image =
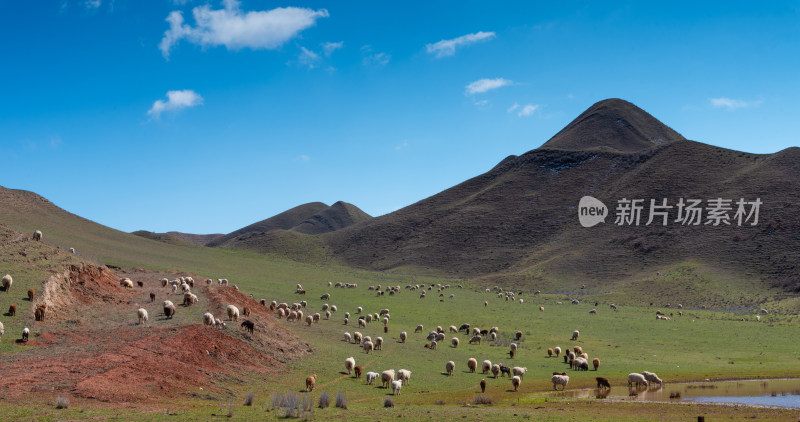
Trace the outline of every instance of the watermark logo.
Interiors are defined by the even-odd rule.
[[[608,215],[608,209],[604,203],[593,197],[589,196],[585,196],[580,199],[578,208],[580,224],[584,227],[592,227],[602,222],[604,223],[606,218]]]
[[[649,200],[649,208],[645,199],[630,199],[624,198],[617,201],[616,213],[614,224],[620,226],[638,226],[643,222],[645,226],[654,225],[660,225],[665,226],[671,223],[683,225],[742,226],[746,225],[753,226],[758,225],[760,208],[763,203],[759,198],[749,201],[742,198],[736,200],[717,197],[706,200],[704,204],[702,199],[681,198],[671,204],[668,198],[663,198],[657,202],[654,198]],[[592,227],[604,221],[608,215],[608,209],[602,202],[590,196],[585,196],[580,199],[578,210],[580,224],[584,227]],[[642,213],[647,219],[645,223]]]

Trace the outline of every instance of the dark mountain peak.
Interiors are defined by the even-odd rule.
[[[544,144],[540,149],[583,151],[605,151],[619,153],[633,153],[645,151],[675,142],[685,140],[685,138],[634,104],[620,99],[608,99],[595,103]]]
[[[354,205],[342,201],[338,201],[326,209],[310,217],[291,229],[293,231],[309,234],[320,234],[335,231],[372,218],[372,217]]]

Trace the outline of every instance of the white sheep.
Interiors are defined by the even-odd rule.
[[[574,330],[572,336],[572,340],[577,340],[579,336],[579,330]]]
[[[647,386],[648,382],[644,376],[644,375],[637,373],[630,373],[628,376],[628,386],[637,385],[637,386],[642,385]]]
[[[226,323],[220,319],[219,318],[215,318],[214,326],[217,328],[221,328],[226,326]]]
[[[452,376],[454,372],[455,363],[452,361],[448,361],[446,364],[446,371],[449,376]]]
[[[358,320],[358,324],[359,328],[366,328],[366,323],[364,319],[363,318],[359,318]]]
[[[344,341],[348,342],[349,344],[352,340],[352,337],[350,333],[349,332],[345,332],[344,335]]]
[[[42,237],[42,233],[40,230],[36,230],[33,234],[32,239],[36,241],[41,241]]]
[[[452,325],[449,327],[449,331],[452,333],[458,333],[458,330],[456,326]]]
[[[430,349],[432,350],[436,350],[437,348],[437,343],[436,341],[432,341],[430,344]]]
[[[353,338],[355,343],[360,344],[362,343],[363,336],[361,332],[354,332],[353,334]]]
[[[366,376],[367,385],[370,385],[381,375],[375,372],[368,372],[367,371]]]
[[[398,380],[402,381],[404,385],[408,384],[410,382],[411,372],[410,370],[403,369],[399,369],[401,370],[398,370]]]
[[[474,343],[480,344],[481,342],[482,337],[479,335],[475,335],[469,340],[469,344],[473,344]]]
[[[391,384],[395,379],[395,372],[393,369],[389,369],[382,372],[381,377],[382,382],[382,386],[386,388],[389,388]]]
[[[662,385],[663,381],[654,373],[646,371],[644,371],[641,373],[649,383],[654,384]]]
[[[402,343],[405,343],[407,338],[407,332],[404,331],[400,333],[400,336],[399,336]]]
[[[124,278],[120,279],[120,286],[126,288],[133,288],[134,285],[132,280],[129,278]]]
[[[138,313],[139,324],[141,325],[143,322],[147,322],[149,318],[148,319],[148,314],[147,310],[143,308],[139,308],[137,313]]]
[[[312,315],[309,315],[305,317],[305,321],[307,325],[307,326],[311,326],[314,322],[314,319]]]
[[[397,381],[393,381],[391,382],[391,386],[393,393],[393,395],[399,395],[400,391],[402,387],[402,382],[398,380]]]
[[[474,358],[469,358],[467,362],[467,366],[471,373],[473,373],[476,371],[477,367],[477,360]]]
[[[205,326],[211,326],[215,325],[215,318],[212,313],[206,312],[203,316],[203,321]]]
[[[22,336],[22,340],[23,342],[27,342],[29,340],[29,336],[30,332],[29,328],[25,327],[23,330]]]
[[[512,370],[513,374],[520,377],[521,379],[524,378],[524,375],[527,371],[527,367],[513,367]]]
[[[1,321],[0,324],[0,340],[4,334],[4,326]]]
[[[451,343],[453,348],[457,348],[459,344],[459,339],[457,337],[453,337],[451,340]]]
[[[230,320],[234,321],[238,321],[239,315],[240,315],[239,310],[236,306],[231,304],[232,305],[228,305],[226,309],[226,313],[229,319]]]
[[[491,371],[495,379],[496,378],[497,378],[500,373],[501,369],[499,364],[495,364],[491,366]]]
[[[517,391],[521,383],[521,379],[519,376],[513,376],[511,380],[513,388],[514,386],[514,391]]]
[[[415,333],[423,331],[423,326],[424,325],[420,324],[415,328]],[[9,275],[8,277],[10,277]]]
[[[559,347],[555,347],[554,350],[555,356],[558,357],[561,353],[562,349]]]
[[[565,375],[553,375],[551,379],[553,386],[554,390],[558,390],[557,386],[560,385],[562,386],[561,390],[563,391],[566,387],[569,381],[569,376]]]
[[[74,254],[76,253],[75,249],[71,247],[68,250],[69,253]]]
[[[348,375],[350,375],[355,367],[355,362],[356,364],[354,357],[350,357],[345,360],[345,367],[347,371]]]
[[[492,362],[489,360],[484,360],[482,363],[482,373],[484,374],[488,373],[491,369],[492,365]]]
[[[358,308],[357,306],[356,314],[361,314],[363,311],[363,309],[360,305]]]
[[[9,292],[10,288],[11,287],[13,283],[13,279],[11,275],[10,274],[6,274],[2,279],[2,284],[5,292]]]
[[[374,350],[382,350],[383,338],[381,337],[376,337],[374,346]]]

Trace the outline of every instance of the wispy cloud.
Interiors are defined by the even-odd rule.
[[[742,108],[755,107],[761,106],[762,100],[750,101],[751,102],[746,101],[733,99],[725,97],[721,97],[719,98],[713,98],[709,99],[711,105],[716,108],[725,108],[729,110],[734,110]]]
[[[435,43],[426,45],[427,53],[434,54],[436,58],[440,58],[454,55],[457,47],[466,46],[477,42],[490,40],[496,36],[495,32],[482,32],[473,33],[465,35],[452,39],[439,41]]]
[[[310,69],[313,69],[321,59],[318,54],[306,48],[301,46],[301,51],[298,57],[298,61],[301,66],[306,66]]]
[[[371,45],[365,45],[361,47],[361,52],[363,56],[362,63],[365,66],[383,67],[387,65],[391,59],[392,56],[389,54],[381,52],[373,52]]]
[[[167,100],[165,101],[160,99],[155,101],[147,114],[157,119],[159,118],[162,112],[173,111],[177,111],[182,109],[196,106],[203,103],[203,98],[198,94],[192,90],[167,91]]]
[[[485,93],[485,92],[513,84],[513,81],[507,79],[501,78],[489,79],[483,78],[485,79],[480,79],[471,83],[466,86],[466,93],[469,94]]]
[[[341,42],[328,42],[322,43],[323,51],[323,52],[326,57],[330,57],[333,52],[339,49],[343,48],[343,41],[339,41]]]
[[[296,156],[296,161],[302,162],[305,163],[309,162],[311,159],[311,157],[307,155],[303,154],[302,154],[297,157]]]
[[[514,104],[507,109],[507,113],[510,113],[519,108],[519,104],[515,102]]]
[[[409,144],[407,140],[403,140],[402,142],[394,147],[395,150],[398,151],[402,150],[408,147],[409,145]]]
[[[478,107],[484,107],[488,105],[489,105],[489,100],[485,99],[482,100],[474,101],[473,104]]]
[[[84,4],[87,9],[96,9],[100,7],[101,5],[101,0],[88,0],[84,1]]]
[[[528,104],[521,108],[521,110],[516,114],[520,117],[524,117],[532,115],[532,114],[541,106],[532,104]]]
[[[185,24],[182,12],[178,11],[171,12],[166,19],[170,27],[164,34],[159,47],[164,57],[168,59],[172,47],[183,39],[203,47],[224,45],[228,50],[238,50],[243,48],[260,49],[275,49],[296,36],[302,31],[314,25],[319,18],[329,17],[327,9],[314,10],[305,8],[287,7],[263,11],[244,12],[239,8],[240,4],[238,0],[223,0],[224,9],[212,9],[210,5],[196,6],[192,11],[196,26]]]

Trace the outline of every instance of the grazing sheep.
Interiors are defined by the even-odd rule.
[[[436,350],[437,346],[437,342],[436,341],[432,341],[429,348],[432,350]]]
[[[305,321],[307,325],[307,326],[311,326],[313,324],[314,320],[313,316],[311,315],[309,315],[305,317]]]
[[[349,376],[356,365],[354,364],[356,363],[354,357],[350,357],[345,360],[345,368],[347,371],[347,373]]]
[[[215,325],[215,318],[212,313],[206,312],[203,316],[203,321],[205,326],[211,326]]]
[[[364,336],[363,338],[363,342],[371,341],[369,342],[373,341],[372,340],[371,336]]]
[[[358,332],[354,332],[353,337],[355,343],[360,344],[361,344],[363,340],[363,336],[362,333]]]
[[[515,340],[520,340],[523,334],[522,331],[516,331],[515,336]]]
[[[354,368],[355,378],[360,378],[362,374],[363,368],[362,366],[355,366]]]
[[[226,326],[226,323],[220,319],[219,318],[215,318],[214,324],[215,328],[221,329],[221,328]]]
[[[35,296],[36,292],[36,290],[32,288],[30,288],[27,293],[29,301],[32,302]]]
[[[519,376],[520,378],[524,378],[524,375],[527,371],[527,367],[513,367],[512,371],[515,376]]]
[[[488,307],[488,301],[484,301],[484,306],[487,307]]]
[[[1,321],[0,324],[0,337],[1,339],[4,333],[4,326]]]
[[[393,395],[399,395],[402,387],[402,382],[398,380],[399,381],[392,381],[391,386],[393,393]]]
[[[366,328],[366,323],[364,319],[363,318],[359,318],[358,320],[358,324],[359,328]]]
[[[508,353],[510,358],[513,359],[516,353],[516,349],[510,349]]]
[[[655,384],[662,385],[663,381],[654,373],[646,371],[643,371],[642,374],[645,378],[650,384]]]
[[[485,379],[483,379],[480,381],[480,385],[482,393],[486,392],[485,391],[486,386],[486,382]]]
[[[596,372],[599,368],[600,362],[599,358],[594,358],[592,361],[593,367]]]
[[[515,376],[511,379],[512,383],[513,388],[514,386],[514,391],[517,391],[521,383],[521,379],[519,376]]]
[[[242,312],[244,316],[250,316],[251,312],[251,310],[248,306],[244,306]]]
[[[575,346],[574,345],[573,350],[576,355],[580,355],[584,352],[583,351],[581,346]]]
[[[406,342],[407,337],[407,333],[404,331],[400,333],[399,337],[401,342],[404,343]]]
[[[539,308],[540,312],[543,312],[544,311],[544,307],[540,306]]]
[[[363,310],[364,309],[361,306],[357,307],[356,315],[357,314],[361,314]]]
[[[9,308],[8,313],[10,317],[14,317],[16,314],[16,306],[15,304],[11,304]]]
[[[553,356],[554,350],[552,348],[548,348],[547,350],[548,356],[548,358]]]
[[[644,375],[637,373],[630,373],[628,376],[628,386],[637,385],[635,386],[643,385],[647,388],[648,382],[644,376]]]
[[[403,369],[399,369],[401,370],[398,370],[398,380],[402,381],[403,385],[409,384],[411,375],[412,374],[410,370]]]
[[[516,351],[518,349],[518,345],[515,343],[511,343],[510,346],[510,350],[512,350]]]
[[[469,340],[469,344],[473,344],[474,343],[480,344],[481,342],[482,337],[479,335],[475,335]]]
[[[467,366],[470,371],[470,372],[474,373],[476,371],[477,367],[477,360],[474,358],[469,358],[467,362]]]
[[[367,385],[370,385],[381,375],[375,372],[367,372],[366,375]]]
[[[150,295],[149,293],[151,303],[153,303],[155,302],[156,294],[155,292],[150,292]]]
[[[559,356],[561,352],[561,348],[560,347],[556,347],[553,349],[556,357],[558,357]]]
[[[46,309],[47,305],[45,304],[41,304],[36,308],[35,313],[35,320],[38,321],[44,321],[45,319],[46,313]]]
[[[597,310],[596,309],[592,309],[588,312],[591,314],[597,314]]]
[[[134,287],[133,282],[130,278],[124,278],[120,279],[120,286],[126,288],[132,288]]]
[[[389,388],[391,384],[395,379],[395,371],[392,369],[388,370],[386,370],[382,372],[381,377],[382,382],[382,386],[386,388]]]
[[[312,391],[315,385],[316,381],[316,374],[314,374],[306,378],[306,391],[308,392]]]
[[[416,327],[414,332],[417,333],[422,331],[423,329],[423,325],[421,324]]]
[[[756,316],[756,320],[759,321],[761,320],[760,316]]]
[[[453,361],[448,361],[446,364],[446,371],[449,376],[452,376],[454,372],[455,364]]]
[[[350,333],[349,332],[345,332],[344,335],[344,341],[348,342],[349,344],[352,340],[352,337]]]
[[[139,308],[137,312],[138,316],[138,324],[140,325],[149,320],[147,319],[149,319],[147,310],[143,308]]]
[[[27,342],[29,339],[29,335],[30,331],[29,328],[25,327],[23,330],[22,336],[22,340],[23,342]]]
[[[374,350],[382,350],[383,338],[381,337],[376,337],[374,346]]]
[[[374,347],[372,341],[364,341],[362,345],[362,347],[365,353],[368,354],[369,354],[370,351],[372,351]]]
[[[495,364],[491,366],[491,371],[495,379],[496,378],[497,378],[500,373],[500,366],[499,364]]]
[[[5,292],[8,293],[13,283],[13,279],[11,275],[7,274],[2,278],[2,284]]]
[[[469,333],[470,325],[471,324],[465,323],[459,327],[458,331],[460,331],[464,330],[465,331],[465,335]]]
[[[490,360],[484,360],[482,363],[482,372],[483,374],[487,374],[491,369],[492,368],[492,364]]]
[[[610,383],[608,379],[604,377],[596,377],[597,387],[599,389],[611,388]]]
[[[239,310],[236,306],[231,304],[226,307],[226,314],[231,321],[238,321],[239,315]],[[293,313],[296,318],[296,315],[293,311]]]
[[[32,240],[39,241],[41,241],[42,237],[42,233],[40,230],[36,230],[33,234],[32,236]]]
[[[438,342],[442,342],[444,341],[446,337],[444,333],[440,333],[436,334],[435,340]]]
[[[502,364],[500,364],[500,368],[501,376],[506,376],[507,374],[510,378],[511,376],[511,368]]]
[[[558,390],[557,386],[561,385],[562,386],[561,391],[563,391],[566,387],[569,381],[569,376],[565,375],[553,375],[551,379],[553,386],[554,390],[558,391]]]
[[[239,325],[243,328],[244,328],[252,335],[254,331],[254,324],[253,322],[249,320],[245,320]]]
[[[573,332],[571,340],[573,340],[573,341],[578,339],[580,332],[579,334],[579,330],[578,330],[573,331]]]
[[[326,294],[321,295],[320,300],[329,300],[330,298],[330,294],[328,293],[324,293]]]
[[[163,302],[163,306],[164,314],[168,319],[171,319],[174,315],[176,311],[175,305],[174,305],[171,301],[167,300]]]

